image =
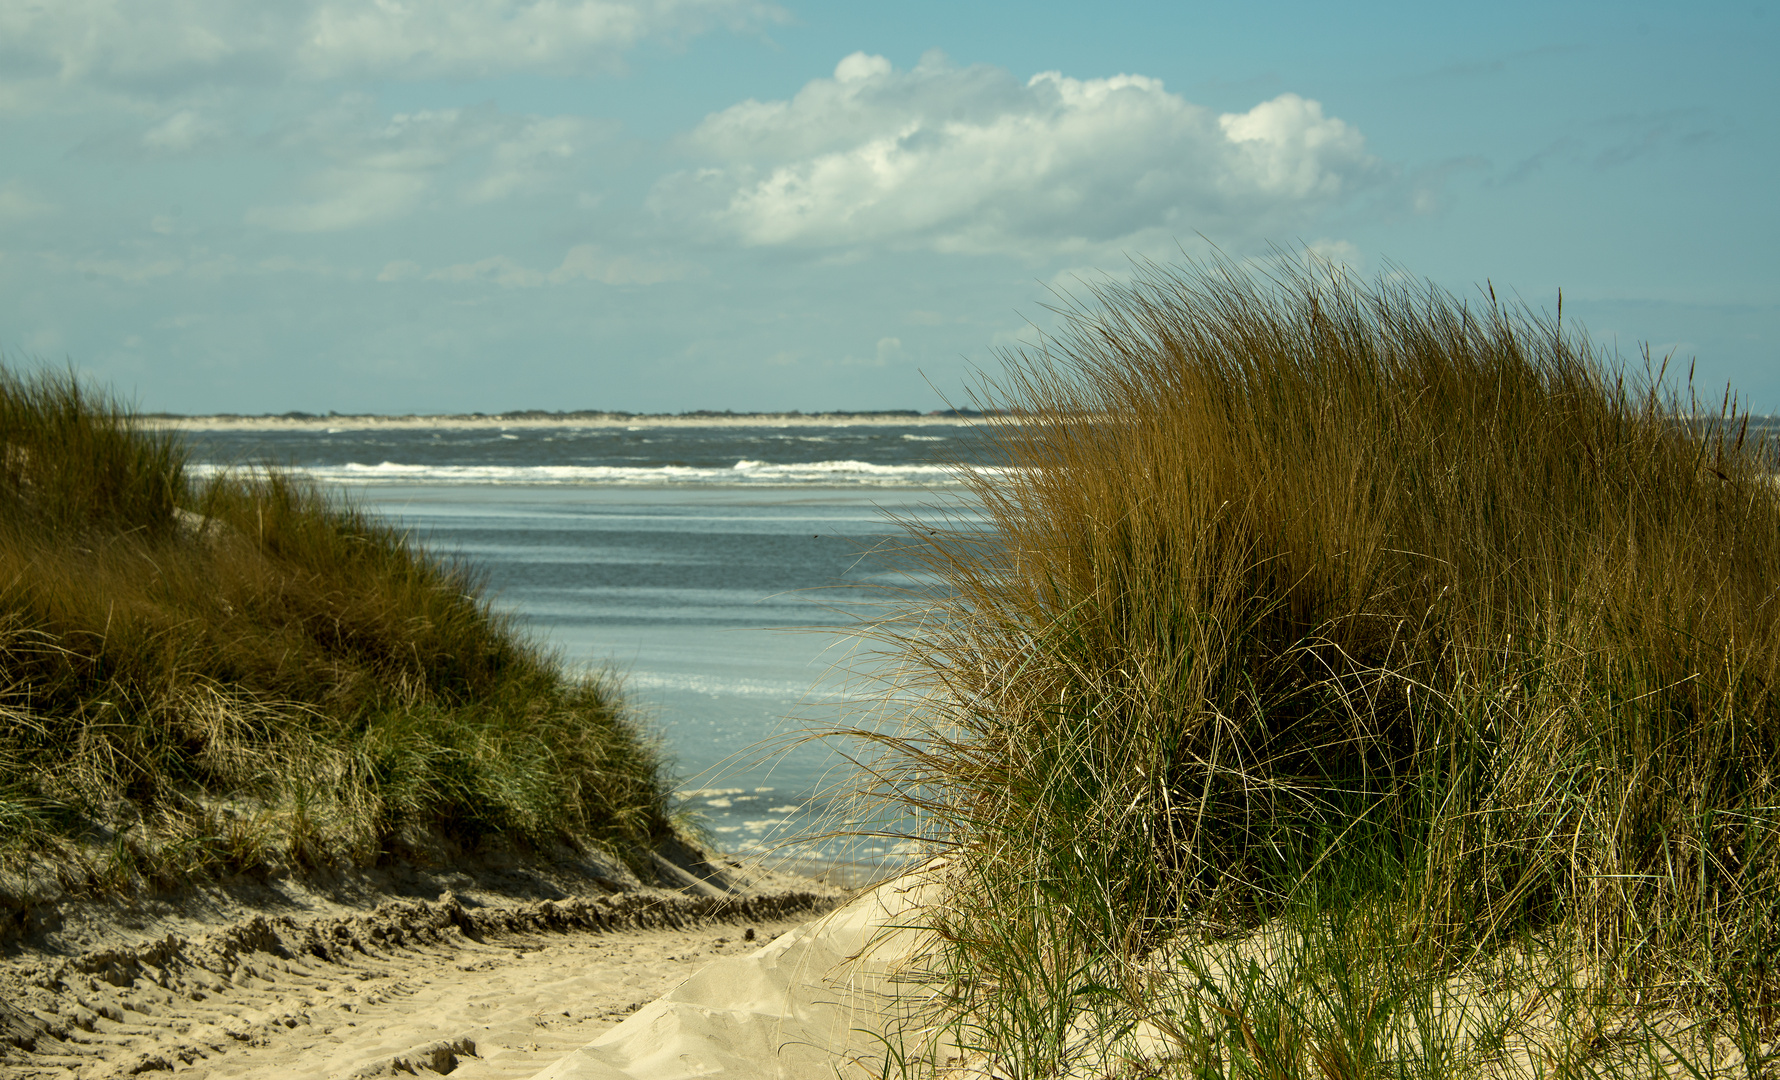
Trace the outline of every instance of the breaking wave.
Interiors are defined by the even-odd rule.
[[[907,464],[887,465],[851,460],[780,464],[743,458],[730,467],[666,466],[408,464],[386,461],[376,464],[354,463],[297,467],[293,470],[323,482],[360,485],[434,483],[473,485],[598,485],[653,486],[705,485],[728,486],[813,486],[954,487],[960,483],[956,470],[948,466]],[[192,465],[189,470],[202,476],[216,473],[220,465]]]

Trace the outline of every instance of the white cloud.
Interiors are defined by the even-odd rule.
[[[471,263],[456,264],[436,270],[427,275],[428,280],[460,283],[485,282],[510,287],[538,287],[548,282],[548,274],[525,267],[507,256],[494,256]]]
[[[90,278],[106,278],[131,283],[139,283],[176,274],[185,268],[185,264],[179,259],[168,258],[143,260],[89,258],[75,261],[72,267],[75,271]]]
[[[551,275],[552,281],[557,283],[579,279],[614,285],[631,284],[652,284],[682,279],[696,273],[697,267],[671,258],[643,255],[607,254],[595,245],[583,244],[571,248],[560,265]]]
[[[430,186],[430,179],[422,173],[392,169],[358,168],[327,170],[311,179],[309,186],[315,197],[305,203],[249,209],[244,217],[247,223],[289,232],[315,232],[336,231],[396,217],[412,209]]]
[[[1039,255],[1087,251],[1201,231],[1218,236],[1262,236],[1297,226],[1319,210],[1378,180],[1384,171],[1353,126],[1324,114],[1320,103],[1285,93],[1244,113],[1219,115],[1167,91],[1160,81],[1135,74],[1084,80],[1046,71],[1021,84],[1005,71],[985,66],[959,68],[932,53],[911,71],[898,72],[883,58],[857,53],[840,61],[832,78],[812,80],[789,101],[745,102],[707,117],[686,139],[686,149],[709,164],[664,179],[652,200],[659,211],[709,222],[754,245],[840,246],[880,243],[955,251]]]
[[[466,197],[471,202],[497,201],[531,188],[543,176],[558,169],[576,155],[578,147],[589,134],[589,122],[575,117],[534,118],[509,137],[494,143],[488,173],[467,190]]]
[[[312,5],[301,65],[318,76],[351,73],[407,73],[423,77],[486,75],[506,71],[574,71],[585,64],[604,62],[648,37],[696,33],[718,23],[738,27],[780,19],[776,6],[739,0],[530,0],[428,0],[424,3],[360,2],[323,2]]]
[[[1339,198],[1348,176],[1342,166],[1365,160],[1363,140],[1357,131],[1338,119],[1324,117],[1320,103],[1287,92],[1242,114],[1223,114],[1218,121],[1221,131],[1237,151],[1224,184],[1236,189],[1299,200]]]
[[[1023,350],[1041,347],[1046,339],[1043,329],[1029,322],[1017,328],[996,330],[991,336],[990,347],[995,350]]]
[[[896,337],[882,337],[877,342],[871,356],[862,357],[849,353],[837,359],[824,361],[826,366],[836,367],[882,368],[902,358],[904,350],[902,340]]]
[[[52,275],[72,275],[137,284],[175,276],[209,282],[237,279],[247,274],[264,275],[297,274],[320,278],[354,280],[364,276],[358,267],[334,265],[317,258],[299,259],[286,256],[273,256],[248,263],[227,252],[216,252],[207,248],[190,248],[175,254],[144,254],[141,245],[120,245],[118,254],[80,254],[51,250],[36,252],[36,264]]]
[[[380,282],[393,282],[405,280],[420,276],[422,269],[418,264],[408,260],[397,260],[387,263],[377,275],[376,280]]]
[[[57,206],[35,195],[16,183],[0,186],[0,223],[11,221],[27,221],[48,216],[56,212]]]
[[[350,94],[335,105],[282,134],[277,148],[300,162],[318,159],[332,163],[306,177],[302,196],[294,201],[253,207],[245,214],[248,222],[284,231],[311,232],[342,230],[396,218],[417,209],[440,189],[442,175],[462,164],[470,175],[442,193],[449,199],[470,203],[492,202],[542,187],[569,165],[583,146],[604,137],[610,126],[576,117],[533,117],[502,113],[490,107],[417,111],[378,118],[366,98]]]
[[[1306,252],[1328,263],[1358,271],[1364,271],[1366,264],[1366,257],[1357,246],[1348,240],[1324,237],[1311,241],[1305,246]]]
[[[222,137],[227,130],[219,123],[189,109],[176,112],[144,133],[141,140],[143,146],[150,151],[172,153],[187,151],[201,144]]]
[[[61,330],[53,328],[44,328],[28,334],[23,339],[24,354],[39,356],[62,352],[64,348],[65,340]]]
[[[524,71],[575,74],[614,63],[621,53],[650,37],[679,38],[721,26],[741,29],[783,20],[779,7],[755,0],[285,0],[56,0],[52,3],[12,2],[0,4],[0,67],[19,77],[52,74],[63,80],[150,85],[201,77],[227,81],[354,76],[389,78],[474,77]]]
[[[606,253],[595,244],[583,244],[570,248],[557,268],[547,271],[530,268],[506,256],[495,256],[469,263],[456,264],[438,269],[426,275],[428,280],[451,282],[485,282],[503,286],[529,288],[589,281],[612,285],[653,284],[685,278],[697,272],[697,268],[674,259]],[[410,263],[390,263],[379,276],[379,280],[399,280],[419,270]]]

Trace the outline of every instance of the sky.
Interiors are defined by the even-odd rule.
[[[1403,272],[1467,297],[1487,284],[1540,310],[1555,307],[1637,368],[1644,345],[1715,400],[1730,386],[1754,412],[1780,414],[1779,5],[1756,3],[1101,3],[831,3],[737,0],[0,0],[0,353],[13,368],[72,368],[145,410],[185,413],[930,409],[967,402],[971,381],[1054,325],[1050,306],[1143,260],[1313,250],[1368,276]]]

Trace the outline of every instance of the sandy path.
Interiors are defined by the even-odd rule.
[[[302,1022],[265,1040],[176,1070],[196,1080],[373,1076],[446,1067],[463,1080],[530,1077],[683,981],[715,956],[736,954],[755,946],[742,940],[749,928],[763,941],[796,925],[795,921],[746,927],[719,926],[683,931],[627,931],[506,940],[494,946],[413,955],[342,981],[336,972],[281,976],[282,1004],[300,1007]]]
[[[0,1079],[175,1074],[197,1078],[295,1077],[301,1080],[449,1071],[462,1078],[530,1077],[680,983],[715,958],[746,953],[812,917],[809,902],[754,904],[753,914],[708,918],[712,901],[659,894],[466,910],[454,902],[385,904],[367,915],[313,920],[251,920],[210,936],[84,954],[75,959],[13,966],[0,974],[0,1036],[16,1034],[0,1041]],[[16,1037],[21,1025],[35,1025],[34,1037]]]

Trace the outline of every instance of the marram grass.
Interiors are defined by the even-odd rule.
[[[1223,261],[1177,268],[1150,266],[1063,309],[1060,333],[1014,356],[979,396],[1009,470],[963,469],[988,529],[912,522],[900,557],[935,582],[876,628],[896,663],[887,724],[869,727],[868,794],[913,817],[945,859],[950,898],[927,915],[941,945],[923,979],[938,1005],[923,1021],[1006,1077],[1108,1069],[1190,1076],[1639,1075],[1761,1069],[1780,996],[1780,699],[1780,510],[1773,452],[1730,401],[1712,411],[1670,391],[1650,364],[1630,372],[1557,317],[1388,278],[1370,285],[1323,263],[1282,259],[1259,271]],[[1286,934],[1291,963],[1220,953]]]
[[[563,676],[558,662],[489,608],[473,570],[425,552],[385,525],[287,474],[267,470],[194,480],[177,437],[140,428],[125,408],[67,376],[0,373],[0,858],[14,869],[121,887],[274,866],[367,865],[392,857],[472,850],[487,841],[547,847],[568,839],[636,858],[668,831],[668,791],[655,745],[607,681]]]

